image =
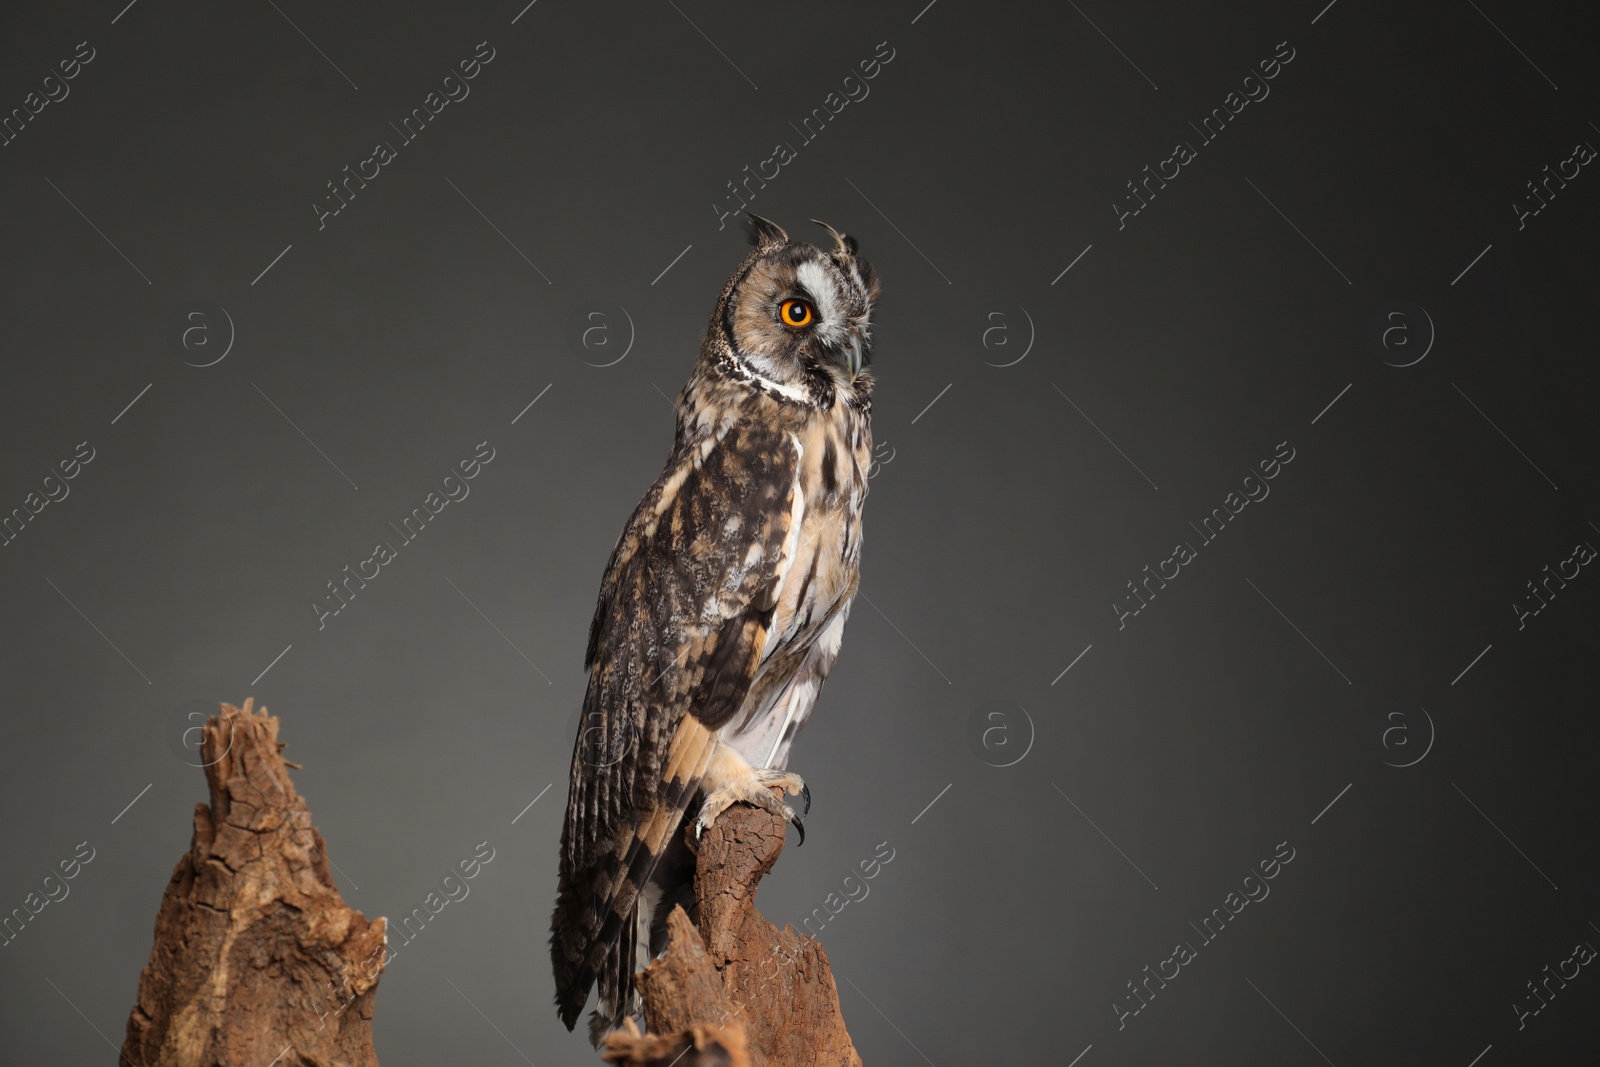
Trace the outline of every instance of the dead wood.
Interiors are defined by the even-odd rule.
[[[700,842],[694,887],[699,923],[698,930],[680,907],[670,915],[668,950],[640,973],[639,983],[651,1035],[616,1033],[607,1038],[603,1055],[608,1062],[633,1067],[657,1067],[665,1050],[685,1055],[680,1064],[768,1067],[860,1067],[861,1061],[844,1026],[834,981],[822,945],[787,925],[779,931],[753,906],[757,887],[783,848],[787,827],[778,815],[737,804],[723,814]]]
[[[172,872],[155,925],[154,945],[127,1026],[121,1061],[129,1067],[378,1067],[371,1034],[375,992],[385,959],[385,919],[371,921],[345,904],[331,874],[325,844],[291,781],[275,719],[246,699],[243,709],[226,705],[205,724],[202,750],[211,803],[196,805],[191,846]],[[625,1067],[860,1067],[861,1062],[843,1023],[835,984],[821,944],[787,926],[778,930],[754,908],[756,890],[784,847],[787,824],[769,812],[737,804],[722,815],[700,843],[694,884],[698,929],[681,907],[670,915],[668,948],[639,978],[650,1033],[619,1032],[605,1040],[604,1060]]]
[[[743,1027],[732,1021],[717,1025],[695,1024],[687,1031],[667,1036],[640,1034],[630,1018],[627,1032],[612,1035],[601,1057],[608,1063],[636,1067],[750,1067],[752,1061],[747,1051]]]
[[[202,750],[211,803],[196,805],[191,846],[173,871],[156,921],[153,951],[139,981],[137,1001],[128,1021],[121,1062],[132,1067],[377,1067],[371,1032],[374,993],[384,961],[385,919],[371,921],[345,904],[331,876],[325,843],[314,827],[307,806],[292,785],[278,736],[279,721],[247,700],[242,709],[226,705],[205,724]]]

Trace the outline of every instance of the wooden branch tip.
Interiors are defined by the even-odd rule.
[[[202,748],[210,803],[195,806],[191,846],[172,872],[156,921],[152,954],[140,977],[137,1000],[127,1023],[121,1061],[134,1067],[226,1067],[237,1064],[378,1066],[371,1035],[374,995],[385,960],[385,919],[371,921],[345,904],[332,876],[326,846],[291,780],[278,736],[279,720],[246,700],[242,709],[226,704],[204,725]]]

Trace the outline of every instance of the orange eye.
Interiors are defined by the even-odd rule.
[[[792,327],[803,327],[809,325],[813,319],[813,308],[808,302],[798,299],[788,299],[783,302],[780,308],[780,319],[786,325]]]

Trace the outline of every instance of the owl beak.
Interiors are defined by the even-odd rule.
[[[847,367],[852,381],[856,379],[861,372],[864,361],[862,342],[859,336],[851,335],[849,342],[849,348],[845,354]]]

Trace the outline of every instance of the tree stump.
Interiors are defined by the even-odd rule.
[[[669,946],[663,955],[640,972],[639,983],[651,1035],[617,1032],[605,1039],[602,1055],[607,1062],[632,1067],[662,1067],[679,1055],[678,1067],[856,1067],[862,1063],[844,1026],[834,981],[822,945],[787,925],[780,932],[753,907],[757,886],[782,852],[787,826],[777,815],[745,805],[735,805],[722,814],[700,843],[694,884],[699,930],[680,907],[668,919]]]
[[[128,1021],[121,1062],[138,1067],[378,1067],[371,1036],[374,993],[385,959],[386,920],[369,921],[345,904],[331,875],[325,844],[291,782],[278,737],[279,720],[246,700],[242,709],[225,704],[205,725],[202,748],[211,804],[196,804],[191,848],[174,869],[156,921],[154,947],[139,981],[137,1002]]]

